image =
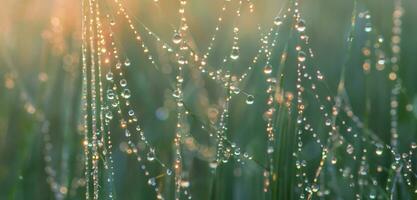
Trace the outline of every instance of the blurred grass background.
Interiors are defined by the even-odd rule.
[[[0,10],[0,25],[1,29],[0,52],[0,199],[83,199],[83,188],[82,156],[80,125],[80,93],[81,89],[80,64],[80,2],[60,0],[3,0]],[[122,51],[132,62],[132,67],[128,69],[127,77],[132,94],[133,105],[147,136],[157,149],[157,155],[168,164],[172,158],[173,128],[176,122],[174,103],[168,90],[172,67],[160,56],[161,72],[156,70],[146,60],[140,48],[135,44],[126,24],[117,25],[117,37],[122,47]],[[344,0],[321,0],[311,1],[303,0],[301,4],[301,13],[307,24],[312,47],[316,55],[315,63],[326,78],[330,91],[319,91],[320,96],[335,94],[341,71],[348,53],[346,40],[349,31],[353,2]],[[388,144],[390,140],[390,122],[389,109],[391,85],[387,78],[389,70],[375,71],[368,75],[363,73],[362,65],[363,59],[361,51],[367,36],[359,33],[354,42],[346,73],[346,88],[355,113],[366,123],[368,128]],[[223,165],[214,174],[205,161],[192,153],[186,162],[191,182],[191,191],[195,199],[262,199],[262,168],[254,162],[241,166],[233,162]],[[400,76],[404,90],[400,95],[399,129],[400,133],[399,152],[408,151],[410,142],[417,139],[417,0],[403,0],[405,10],[401,44]],[[266,144],[265,123],[262,117],[265,107],[265,84],[261,70],[254,70],[245,83],[245,90],[255,96],[255,103],[249,106],[245,104],[245,96],[236,96],[232,102],[230,125],[230,139],[250,154],[260,163],[264,162]],[[134,158],[123,151],[123,134],[114,124],[115,191],[118,199],[154,199],[154,194],[139,170]],[[240,21],[242,28],[241,61],[232,68],[235,74],[243,71],[259,44],[256,23],[269,24],[285,1],[281,0],[255,1],[256,9],[254,16],[243,15]],[[170,25],[178,22],[176,1],[161,1],[162,13],[158,11],[151,0],[126,2],[130,12],[165,40],[170,40],[173,31]],[[190,72],[185,88],[186,102],[195,115],[204,119],[208,108],[215,108],[220,104],[223,93],[217,84]],[[294,179],[294,161],[291,155],[295,145],[293,139],[295,132],[292,126],[280,130],[279,150],[277,194],[274,199],[296,199]],[[191,32],[197,46],[205,47],[214,28],[222,1],[190,1],[188,14]],[[385,51],[389,52],[389,39],[391,35],[393,1],[359,0],[360,8],[370,10],[372,23],[385,38]],[[225,30],[221,33],[210,61],[215,66],[220,64],[231,43],[233,16],[227,16]],[[335,175],[334,179],[329,178],[328,184],[333,184],[332,193],[324,199],[354,199],[353,194],[342,178]],[[307,150],[302,156],[309,162],[308,169],[310,175],[316,168],[321,155],[320,149],[312,141],[306,140],[304,146]],[[63,185],[50,185],[47,180],[45,154],[45,134],[50,136],[51,146],[50,156],[56,180]],[[209,145],[207,135],[200,130],[198,122],[192,121],[190,130],[202,145]],[[370,158],[368,162],[388,167],[393,157],[385,153],[382,158]],[[288,91],[294,91],[294,67],[290,63],[286,83]],[[381,180],[379,187],[384,188],[388,174],[369,175]],[[59,192],[63,187],[67,189],[62,197],[53,193],[54,188]],[[350,165],[349,158],[341,153],[339,160],[346,161],[346,166]],[[405,196],[399,195],[399,199],[416,199],[404,191]],[[312,119],[320,118],[317,113],[309,112],[308,116]],[[405,105],[414,105],[414,111],[406,111]],[[172,181],[167,180],[165,187],[172,187]],[[160,169],[152,169],[156,175]],[[295,44],[290,37],[289,44]]]

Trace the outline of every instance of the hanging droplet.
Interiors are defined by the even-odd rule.
[[[236,148],[234,151],[234,155],[237,156],[239,156],[241,153],[239,148]]]
[[[155,153],[153,149],[149,149],[151,150],[147,153],[147,160],[150,161],[154,161],[155,159]]]
[[[233,48],[230,56],[231,59],[236,60],[239,58],[239,49],[237,48]]]
[[[180,56],[178,59],[178,63],[181,65],[183,65],[187,63],[187,61],[185,57],[184,56]]]
[[[272,73],[273,68],[272,67],[270,64],[267,64],[264,68],[264,74],[268,74],[267,75]]]
[[[364,31],[369,33],[370,32],[372,31],[372,24],[370,23],[369,23],[365,24],[365,26]]]
[[[299,51],[298,54],[297,58],[299,62],[305,62],[306,58],[306,53],[303,51]]]
[[[319,188],[319,185],[315,183],[313,184],[312,184],[311,188],[312,192],[318,192]]]
[[[179,44],[182,40],[182,36],[179,34],[181,33],[175,32],[172,38],[173,43],[175,44]]]
[[[171,169],[167,169],[166,172],[167,175],[172,175],[172,170]]]
[[[111,26],[115,26],[116,22],[112,19],[111,18],[110,23]]]
[[[348,154],[352,154],[354,151],[354,147],[350,144],[349,143],[346,149],[346,151]]]
[[[383,43],[384,41],[384,37],[381,35],[379,35],[377,39],[379,43]]]
[[[110,120],[113,118],[113,115],[111,111],[107,111],[105,115],[106,118]]]
[[[213,169],[217,168],[218,164],[217,161],[213,161],[209,163],[209,167]]]
[[[125,135],[126,137],[130,137],[131,135],[130,131],[127,129],[125,129]]]
[[[272,154],[274,151],[274,147],[272,146],[268,146],[267,151],[268,154]]]
[[[122,95],[123,98],[127,99],[131,97],[131,93],[129,89],[127,89],[127,88],[123,90]]]
[[[153,177],[148,179],[148,184],[152,186],[155,186],[156,184],[156,179]]]
[[[277,16],[274,20],[274,24],[277,26],[281,25],[282,23],[282,19],[281,18]]]
[[[332,120],[330,119],[326,119],[325,121],[325,125],[328,126],[330,126],[332,122]]]
[[[114,94],[113,90],[109,89],[108,91],[107,89],[107,99],[112,100],[115,98],[115,94]]]
[[[125,87],[127,86],[127,82],[126,79],[121,79],[119,82],[120,86]]]
[[[304,32],[306,28],[305,21],[302,19],[301,19],[297,22],[296,27],[297,31],[300,32]]]
[[[377,146],[375,152],[378,156],[381,155],[382,155],[383,151],[383,146],[381,144],[377,144]]]
[[[125,66],[127,67],[131,65],[131,62],[127,57],[124,63]]]
[[[253,95],[248,95],[246,99],[246,104],[250,105],[253,104],[255,99]]]
[[[106,79],[109,81],[113,81],[114,76],[112,72],[110,70],[106,75]]]

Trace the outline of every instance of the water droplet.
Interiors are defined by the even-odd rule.
[[[317,184],[312,184],[311,188],[312,192],[318,192],[319,189],[319,185]]]
[[[376,149],[375,153],[379,156],[382,155],[383,151],[383,147],[379,145],[376,147]]]
[[[346,151],[348,154],[352,154],[354,151],[354,147],[350,144],[349,143],[346,149]]]
[[[112,81],[114,77],[112,72],[110,71],[106,74],[106,78],[108,81]]]
[[[187,61],[185,57],[184,56],[180,56],[178,59],[178,63],[181,65],[183,65],[187,63]]]
[[[171,169],[167,169],[166,172],[167,175],[172,175],[172,170]]]
[[[152,186],[155,186],[156,184],[156,179],[153,177],[148,179],[148,184]]]
[[[154,161],[155,159],[155,150],[154,149],[150,149],[150,150],[147,154],[147,160],[150,161]]]
[[[130,137],[131,135],[129,130],[127,129],[125,129],[125,135],[126,137]]]
[[[267,64],[264,68],[264,73],[267,74],[271,74],[273,69],[271,65],[269,64]]]
[[[233,48],[230,56],[231,59],[236,60],[239,58],[239,49],[237,48]]]
[[[218,164],[217,161],[213,161],[209,163],[209,167],[213,169],[217,168]]]
[[[125,66],[127,67],[131,65],[131,62],[127,57],[124,63]]]
[[[306,28],[305,21],[302,19],[301,19],[297,22],[296,27],[297,31],[302,32],[304,32]]]
[[[303,51],[299,51],[298,53],[298,57],[297,58],[299,62],[305,62],[306,58],[306,53]]]
[[[326,126],[330,126],[332,122],[332,120],[330,119],[326,119],[325,124]]]
[[[126,99],[127,99],[131,97],[131,93],[129,89],[125,88],[122,93],[122,97]]]
[[[372,24],[371,23],[367,23],[364,28],[364,31],[367,32],[371,32],[372,30]]]
[[[127,86],[127,82],[126,79],[121,79],[119,82],[120,86],[125,87]]]
[[[182,36],[177,32],[175,32],[172,38],[173,43],[175,44],[179,44],[182,40]]]
[[[107,89],[107,97],[109,100],[113,100],[115,98],[115,94],[114,94],[113,90],[109,89],[108,91]]]
[[[277,27],[278,26],[282,24],[282,19],[281,18],[277,16],[276,18],[275,16],[274,23]]]
[[[273,146],[269,146],[267,149],[267,152],[268,154],[272,154],[274,151],[274,147]]]
[[[113,118],[113,115],[111,111],[107,111],[105,115],[106,118],[110,120]]]
[[[181,184],[180,182],[181,187],[186,188],[188,188],[190,186],[190,182],[187,180],[181,180]]]
[[[255,99],[253,95],[248,95],[246,99],[246,104],[250,104],[249,105],[253,104]]]

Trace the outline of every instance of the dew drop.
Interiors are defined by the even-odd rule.
[[[113,75],[113,74],[110,70],[106,75],[106,79],[109,81],[113,81],[114,76]]]
[[[274,20],[274,24],[277,26],[281,25],[282,23],[282,19],[281,18],[277,16]]]
[[[181,65],[183,65],[187,63],[187,61],[185,57],[184,56],[180,56],[178,59],[178,63]]]
[[[313,184],[311,187],[312,192],[318,192],[319,188],[319,185],[317,184]]]
[[[306,28],[305,23],[305,21],[301,19],[297,22],[296,27],[297,31],[302,32],[304,32]]]
[[[110,120],[113,118],[113,115],[111,111],[107,111],[105,115],[106,118]]]
[[[264,74],[268,74],[267,75],[272,73],[272,69],[273,70],[271,65],[269,64],[267,64],[264,68]]]
[[[127,67],[131,65],[131,62],[127,57],[124,63],[125,66]]]
[[[376,148],[375,152],[377,156],[378,154],[378,156],[382,155],[383,151],[383,147],[380,145],[379,144]]]
[[[230,56],[231,59],[236,60],[239,58],[239,49],[237,48],[233,48]]]
[[[115,98],[115,94],[114,94],[113,90],[109,89],[108,91],[107,89],[107,99],[112,100]]]
[[[248,95],[246,99],[246,104],[250,105],[253,104],[255,99],[253,95]]]
[[[354,147],[350,144],[349,144],[346,149],[346,151],[348,154],[352,154],[354,150]]]
[[[121,79],[119,82],[120,86],[125,87],[127,86],[127,82],[126,79]]]
[[[179,44],[182,40],[182,36],[177,32],[175,32],[172,38],[173,43],[175,44]]]
[[[332,122],[331,119],[326,119],[325,124],[326,126],[330,126]]]
[[[147,160],[150,161],[154,161],[155,159],[155,153],[154,149],[150,149],[150,150],[147,154]]]
[[[131,97],[131,93],[129,89],[125,88],[122,93],[122,97],[126,99],[129,99]]]
[[[298,57],[297,58],[299,62],[305,62],[306,58],[306,53],[303,51],[299,51],[298,53]]]
[[[364,28],[364,31],[369,33],[370,32],[372,31],[372,24],[371,23],[367,23]]]
[[[148,184],[152,186],[155,186],[156,184],[156,179],[153,177],[148,179]]]
[[[267,153],[270,154],[271,154],[275,151],[274,150],[273,146],[269,146],[267,149]]]
[[[209,163],[209,167],[213,169],[217,168],[218,164],[217,161],[213,161]]]

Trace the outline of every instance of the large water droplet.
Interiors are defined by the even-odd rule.
[[[276,18],[275,16],[274,23],[277,27],[278,26],[282,24],[282,19],[281,18],[277,16]]]
[[[113,75],[113,74],[110,70],[106,75],[106,79],[109,81],[113,81],[114,76]]]
[[[126,99],[127,99],[131,97],[131,93],[129,89],[125,88],[122,93],[122,97]]]
[[[127,86],[127,82],[126,79],[121,79],[119,82],[120,86],[125,87]]]
[[[156,179],[153,177],[148,179],[148,184],[152,186],[155,186],[156,184]]]
[[[299,51],[298,54],[297,58],[299,62],[305,62],[306,58],[306,53],[303,51]]]
[[[237,48],[233,48],[230,56],[231,59],[236,60],[239,58],[239,49]]]
[[[269,74],[271,74],[273,69],[271,65],[269,64],[267,64],[264,68],[264,73],[268,75]]]
[[[255,99],[253,95],[248,95],[246,99],[246,104],[250,105],[253,104]]]
[[[380,145],[379,144],[376,148],[375,152],[378,156],[382,155],[383,151],[383,147]]]
[[[124,63],[125,66],[127,67],[131,65],[131,62],[127,57]]]
[[[177,32],[175,32],[172,38],[173,43],[175,44],[179,44],[182,40],[182,36]]]
[[[302,32],[304,32],[306,28],[305,21],[302,19],[301,19],[297,22],[296,27],[297,31]]]
[[[350,144],[349,143],[346,149],[346,151],[348,154],[352,154],[354,151],[354,147]]]
[[[154,161],[155,159],[155,153],[154,149],[150,149],[150,150],[147,154],[147,160],[150,161]]]
[[[367,32],[371,32],[372,30],[372,24],[371,23],[367,23],[366,25],[365,23],[364,31]]]

